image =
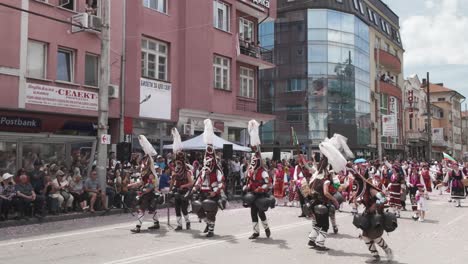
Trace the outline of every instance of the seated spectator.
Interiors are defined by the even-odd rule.
[[[45,173],[43,170],[42,166],[42,162],[38,159],[34,162],[34,169],[30,172],[29,173],[29,181],[31,184],[33,188],[36,195],[37,196],[42,196],[40,197],[44,202],[46,198],[44,192],[45,185],[44,181]]]
[[[159,190],[163,192],[167,192],[169,191],[170,183],[170,179],[171,171],[169,167],[168,168],[167,166],[161,174],[161,168],[159,168],[158,167],[157,172],[160,176],[159,181]]]
[[[47,175],[44,178],[44,188],[43,192],[46,198],[46,202],[49,213],[53,215],[57,214],[59,210],[59,192],[58,190],[53,183],[52,178],[51,176]]]
[[[97,178],[97,171],[94,169],[91,173],[90,177],[85,181],[85,185],[84,188],[88,198],[90,199],[90,212],[94,214],[95,210],[94,206],[97,198],[101,198],[102,205],[104,208],[104,210],[107,210],[106,203],[106,195],[103,195],[102,191],[101,186]]]
[[[13,175],[9,173],[5,173],[1,178],[0,176],[0,221],[8,220],[8,215],[11,208],[12,200],[14,198],[15,194],[15,186],[12,180],[13,180]]]
[[[106,185],[106,194],[110,209],[111,208],[115,207],[114,206],[115,201],[114,200],[117,193],[116,192],[116,181],[115,183],[116,174],[119,174],[120,172],[120,168],[117,167],[121,164],[120,163],[116,165],[116,170],[115,168],[114,173],[112,170],[108,170],[107,174]]]
[[[124,170],[122,176],[121,183],[120,194],[124,197],[123,202],[125,203],[126,207],[132,207],[131,204],[131,198],[128,186],[130,183],[130,171],[128,170]]]
[[[84,187],[81,175],[80,174],[76,174],[73,178],[73,179],[70,183],[70,192],[74,199],[73,208],[73,210],[78,211],[82,211],[85,209],[86,205],[86,196],[84,191]],[[77,207],[77,205],[78,204],[81,206]]]
[[[28,177],[25,173],[21,172],[20,178],[20,182],[15,186],[16,193],[16,197],[14,198],[14,202],[15,206],[18,210],[21,218],[28,216],[26,215],[31,215],[30,210],[33,205],[35,209],[34,211],[34,215],[41,217],[43,216],[43,206],[44,202],[41,198],[36,196],[32,186],[28,181]]]
[[[74,197],[70,194],[69,189],[69,183],[65,178],[65,174],[62,170],[58,170],[56,174],[56,178],[53,182],[54,186],[58,191],[58,196],[59,206],[62,210],[64,213],[68,213],[68,211],[72,209],[72,208]]]

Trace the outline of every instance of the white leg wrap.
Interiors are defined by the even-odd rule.
[[[325,247],[325,241],[327,237],[327,233],[324,231],[320,230],[319,233],[319,234],[315,241],[316,245],[320,247]]]
[[[377,256],[379,255],[377,250],[375,244],[374,240],[371,239],[366,237],[363,237],[363,239],[366,245],[373,256]]]
[[[159,222],[159,218],[156,210],[153,215],[153,221],[155,222]]]
[[[178,216],[177,219],[177,224],[178,226],[182,226],[182,217]]]
[[[385,241],[382,237],[380,237],[374,240],[374,242],[380,247],[385,250],[389,247],[388,246]]]
[[[264,229],[268,229],[269,228],[268,221],[269,220],[264,220],[266,221],[262,221],[262,226],[263,224]]]
[[[138,225],[142,226],[140,225],[142,225],[145,214],[145,212],[143,211],[139,211],[138,214],[137,218],[138,222]]]
[[[189,223],[190,222],[189,215],[185,215],[183,216],[184,218],[186,223]]]
[[[253,227],[253,232],[257,234],[261,233],[260,232],[259,228],[259,224],[258,222],[254,222],[252,223]]]
[[[321,229],[317,227],[313,227],[313,228],[309,235],[309,240],[314,241],[316,240],[319,235],[320,230]]]

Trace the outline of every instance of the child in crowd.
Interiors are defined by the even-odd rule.
[[[418,189],[416,193],[416,197],[417,207],[419,218],[418,222],[424,222],[425,216],[425,212],[427,211],[426,204],[427,196],[428,196],[426,192],[423,184],[419,184],[417,185]]]

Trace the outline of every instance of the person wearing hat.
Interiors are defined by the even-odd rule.
[[[61,210],[65,213],[69,213],[67,212],[72,209],[74,197],[70,194],[69,189],[69,182],[65,179],[65,174],[62,170],[58,170],[56,174],[56,179],[52,181],[54,185],[57,190],[59,190],[59,196],[58,194],[59,203],[59,207],[63,209]]]
[[[9,173],[4,173],[0,178],[0,220],[8,220],[8,213],[11,207],[13,197],[15,196],[15,186],[12,180],[13,180],[13,175]]]

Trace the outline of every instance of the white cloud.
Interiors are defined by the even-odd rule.
[[[460,0],[443,0],[435,2],[428,0],[425,4],[426,8],[433,7],[426,11],[431,13],[426,16],[411,16],[404,20],[402,24],[402,31],[401,31],[403,43],[406,51],[405,56],[405,64],[410,65],[419,65],[468,64],[468,14],[462,14],[459,12]]]
[[[426,1],[425,2],[425,6],[427,9],[431,9],[434,8],[435,4],[434,3],[432,0],[428,0]]]

